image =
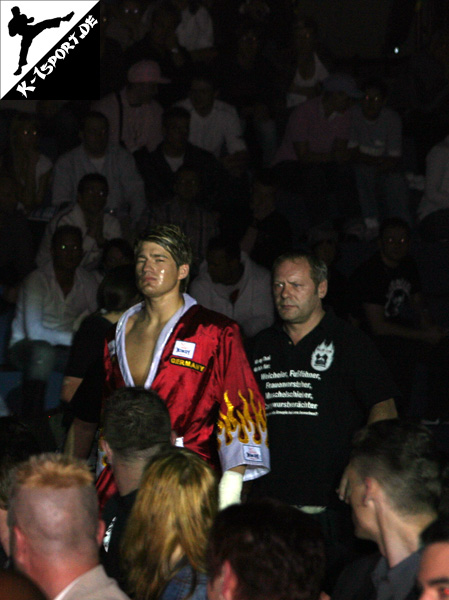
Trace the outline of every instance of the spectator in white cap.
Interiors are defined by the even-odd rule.
[[[110,126],[110,141],[122,145],[132,153],[141,148],[145,147],[150,152],[154,150],[162,140],[162,114],[163,110],[159,103],[154,99],[158,92],[158,84],[165,84],[170,83],[169,79],[163,77],[159,66],[155,61],[147,60],[141,60],[130,67],[127,74],[128,84],[119,92],[111,93],[92,105],[94,109],[104,114],[108,119]]]

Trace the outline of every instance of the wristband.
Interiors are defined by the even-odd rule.
[[[219,508],[221,510],[234,503],[240,503],[241,497],[241,493],[243,482],[243,475],[235,471],[229,470],[223,474],[219,484]]]

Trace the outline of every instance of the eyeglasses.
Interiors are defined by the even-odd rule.
[[[81,249],[82,248],[78,245],[74,244],[75,245],[69,244],[60,244],[55,247],[63,251],[77,251]]]

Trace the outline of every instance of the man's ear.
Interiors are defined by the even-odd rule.
[[[229,561],[224,561],[222,568],[222,575],[223,579],[222,584],[222,595],[225,600],[232,600],[236,597],[236,593],[238,586],[238,580],[236,575],[231,566]]]
[[[329,281],[325,280],[318,284],[318,295],[320,299],[322,299],[326,296],[328,289],[328,282]]]
[[[105,452],[107,459],[108,464],[111,465],[113,461],[113,452],[108,443],[103,437],[100,441],[102,449]]]
[[[384,496],[383,491],[378,481],[373,477],[366,477],[364,480],[365,492],[363,498],[363,502],[365,506],[369,501],[378,502]]]
[[[98,547],[101,547],[104,538],[106,527],[105,522],[101,519],[98,520],[98,525],[96,539]]]
[[[14,563],[18,566],[26,566],[27,558],[27,542],[26,537],[16,524],[14,525],[12,530],[10,530],[10,554],[13,559]]]
[[[181,265],[178,269],[178,279],[181,280],[182,280],[188,277],[190,270],[190,266],[187,264],[183,264],[185,265]]]

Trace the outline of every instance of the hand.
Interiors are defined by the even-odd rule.
[[[422,330],[422,340],[432,345],[437,345],[445,335],[444,331],[439,327],[435,325],[430,325]]]

